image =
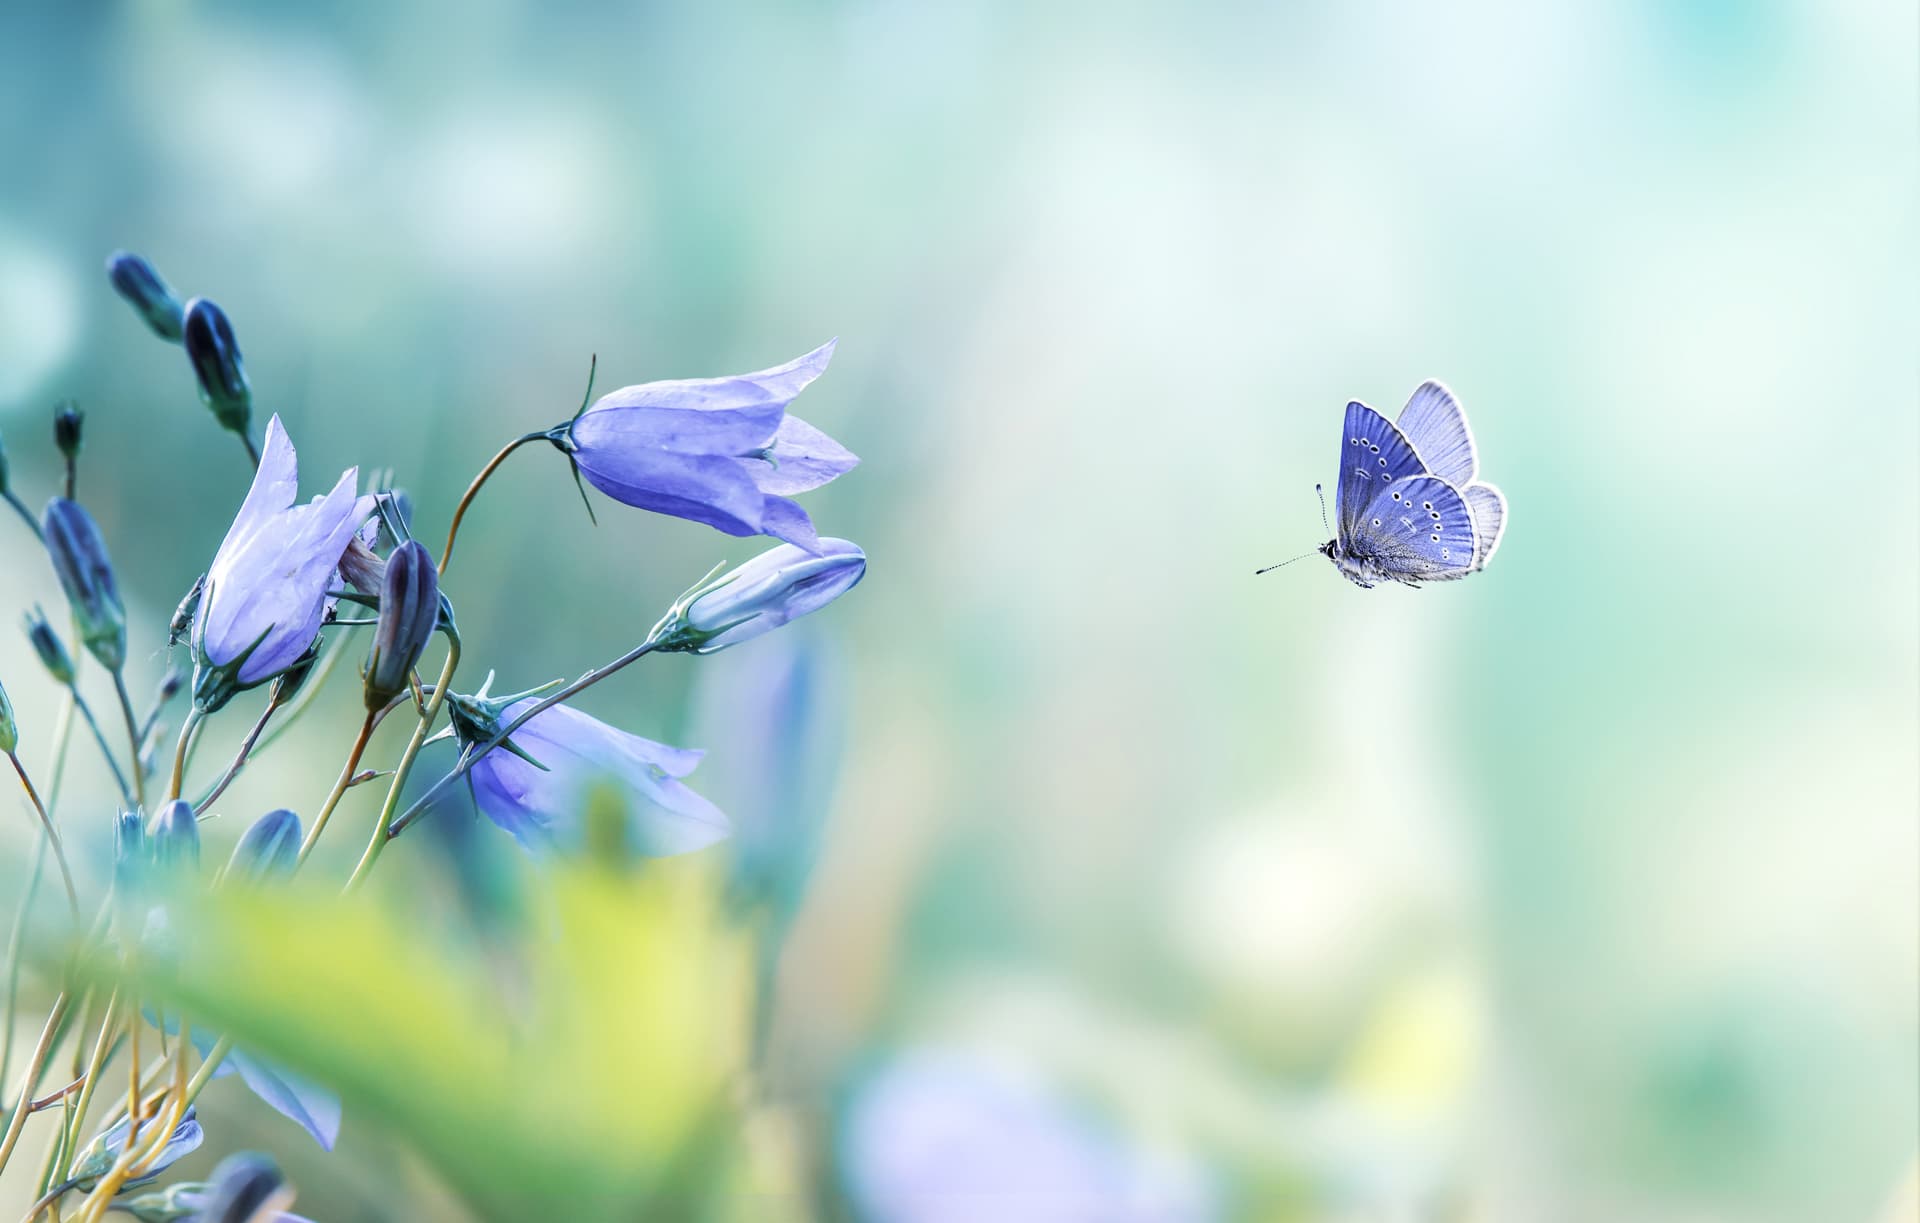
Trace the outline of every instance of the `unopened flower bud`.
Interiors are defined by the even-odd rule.
[[[46,547],[68,600],[86,648],[109,671],[118,672],[125,662],[125,615],[106,548],[94,521],[79,504],[64,498],[53,498],[44,511],[42,525]]]
[[[198,867],[200,853],[200,842],[197,818],[192,803],[182,799],[175,799],[162,807],[153,817],[147,834],[155,864],[163,870]]]
[[[237,844],[227,867],[229,877],[259,878],[291,870],[297,859],[302,836],[301,821],[291,810],[277,809],[263,816],[247,829]]]
[[[649,635],[659,650],[708,654],[757,637],[824,606],[857,584],[865,574],[866,558],[860,547],[844,539],[823,538],[817,553],[786,543],[686,592]]]
[[[3,686],[0,686],[0,753],[11,754],[18,748],[18,730],[14,713]]]
[[[196,1223],[253,1223],[282,1217],[280,1213],[294,1202],[294,1193],[272,1160],[263,1154],[241,1151],[226,1158],[216,1166],[207,1184],[200,1210],[194,1217]]]
[[[178,342],[183,336],[183,308],[178,297],[147,260],[138,255],[122,251],[108,258],[107,267],[113,287],[141,316],[160,339]]]
[[[25,630],[40,660],[56,681],[63,686],[69,686],[74,682],[75,672],[72,660],[60,638],[46,619],[43,610],[38,605],[24,617]]]
[[[116,891],[124,897],[137,890],[149,861],[145,828],[137,812],[119,812],[114,822],[114,878]]]
[[[84,414],[72,400],[61,401],[55,410],[53,429],[56,448],[70,462],[77,458],[82,446],[82,429]]]
[[[311,674],[319,656],[321,640],[317,638],[314,644],[287,670],[276,676],[269,691],[271,703],[283,706],[295,697]]]
[[[367,664],[365,679],[365,696],[368,709],[379,709],[408,687],[408,677],[426,647],[439,621],[440,607],[436,568],[426,548],[416,541],[407,541],[396,548],[388,558],[381,593],[379,615]]]
[[[183,342],[198,379],[202,397],[223,427],[245,437],[250,422],[251,406],[250,386],[231,324],[220,306],[205,298],[194,298],[186,307]]]

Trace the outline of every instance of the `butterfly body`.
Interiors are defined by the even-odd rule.
[[[1396,422],[1390,422],[1362,402],[1349,402],[1342,439],[1342,468],[1337,488],[1338,534],[1319,549],[1347,579],[1366,589],[1387,580],[1412,585],[1462,578],[1485,567],[1500,543],[1506,518],[1505,496],[1493,485],[1478,480],[1478,459],[1460,401],[1442,384],[1430,381],[1417,388]]]

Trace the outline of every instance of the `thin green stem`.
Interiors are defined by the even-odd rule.
[[[534,717],[608,677],[655,650],[657,643],[650,639],[633,650],[604,666],[589,671],[573,682],[531,706],[485,743],[463,753],[455,768],[441,778],[392,822],[387,832],[389,839],[400,834],[409,824],[419,817],[441,791],[471,770],[478,761]]]
[[[133,796],[137,806],[145,807],[145,779],[140,760],[141,742],[139,720],[133,708],[125,682],[123,671],[116,669],[113,673],[116,694],[121,708],[129,737],[133,780]]]
[[[247,432],[241,431],[239,435],[252,466],[257,470],[260,463],[260,456],[258,451]]]
[[[27,920],[43,876],[48,847],[46,837],[36,839],[35,859],[18,906],[8,942],[6,964],[6,1002],[0,1012],[5,1026],[0,1031],[0,1084],[4,1084],[11,1064],[13,1027],[18,1008],[18,989]],[[50,814],[57,807],[74,713],[73,695],[70,691],[57,721],[48,773],[47,808]]]
[[[72,1002],[72,994],[63,991],[58,997],[45,1025],[34,1052],[26,1066],[4,1138],[0,1138],[0,1169],[4,1169],[18,1141],[28,1114],[33,1092],[51,1054],[56,1035],[60,1031],[68,1009]]]
[[[458,638],[450,636],[447,655],[430,700],[422,712],[407,746],[395,768],[390,785],[366,849],[347,882],[346,888],[350,890],[357,887],[374,865],[389,839],[394,814],[411,770],[451,689],[451,682],[459,662],[461,650]]]
[[[176,745],[167,791],[170,800],[179,796],[182,790],[187,756],[190,743],[203,715],[197,704],[189,712],[183,721]]]
[[[461,523],[468,508],[488,479],[510,454],[522,446],[534,441],[547,440],[547,434],[542,431],[524,435],[508,443],[483,467],[470,484],[458,503],[451,521],[447,538],[438,565],[439,573],[444,577],[453,551]]]
[[[338,780],[317,814],[301,846],[295,862],[296,869],[305,862],[313,850],[333,811],[348,788],[358,769],[359,762],[378,720],[378,711],[368,710]]]
[[[18,496],[9,489],[0,495],[15,511],[38,539],[44,540],[44,536],[39,522]]]
[[[234,758],[216,784],[194,804],[196,814],[203,814],[207,809],[227,788],[246,764],[252,751],[271,718],[280,707],[278,702],[270,700],[265,708],[242,742]]]
[[[77,710],[89,728],[111,770],[123,800],[129,807],[135,805],[135,794],[119,764],[117,755],[108,742],[88,704],[78,691],[76,686],[69,690]]]
[[[6,754],[39,817],[46,838],[52,846],[68,896],[74,924],[79,926],[80,914],[76,890],[61,840],[48,812],[17,753],[9,750]]]

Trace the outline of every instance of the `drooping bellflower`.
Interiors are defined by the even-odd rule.
[[[610,497],[629,505],[706,524],[733,536],[768,535],[816,552],[821,542],[807,514],[790,497],[829,482],[857,465],[858,459],[826,434],[785,411],[795,396],[826,369],[835,346],[833,341],[789,363],[754,373],[720,378],[662,381],[621,388],[601,398],[547,435],[570,458],[585,479]]]
[[[161,339],[178,342],[182,337],[184,308],[178,296],[147,260],[136,254],[120,251],[111,256],[107,262],[109,277],[114,288],[141,316]]]
[[[564,705],[555,705],[531,719],[505,743],[480,758],[469,772],[472,794],[481,811],[532,851],[572,842],[585,797],[596,782],[613,781],[638,800],[634,808],[633,848],[647,856],[671,856],[704,848],[726,837],[730,824],[719,808],[683,783],[704,755],[703,751],[671,747],[617,729]],[[531,698],[492,700],[455,694],[449,701],[456,731],[468,746],[486,742],[535,702]]]
[[[316,637],[324,614],[328,587],[348,542],[373,511],[373,497],[356,497],[357,469],[345,471],[330,492],[305,504],[297,504],[297,456],[276,415],[268,424],[260,462],[250,490],[211,565],[195,617],[192,640],[195,661],[194,696],[203,710],[218,708],[237,691],[263,683],[298,663]]]
[[[204,298],[194,298],[185,309],[182,341],[197,378],[203,400],[223,427],[244,437],[248,431],[251,414],[251,390],[235,335],[228,317],[217,304]]]
[[[410,539],[395,548],[384,566],[378,616],[365,672],[365,699],[369,709],[380,709],[408,687],[408,676],[429,642],[439,620],[440,602],[436,566],[424,546]]]

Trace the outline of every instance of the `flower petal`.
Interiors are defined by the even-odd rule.
[[[757,461],[753,469],[756,482],[763,492],[788,497],[823,485],[858,466],[858,458],[825,433],[797,417],[789,415],[784,418],[774,439],[770,461]]]
[[[678,408],[707,411],[773,404],[785,406],[826,369],[838,340],[831,340],[815,350],[782,365],[752,373],[714,378],[659,381],[622,388],[603,397],[582,417],[604,407]]]

